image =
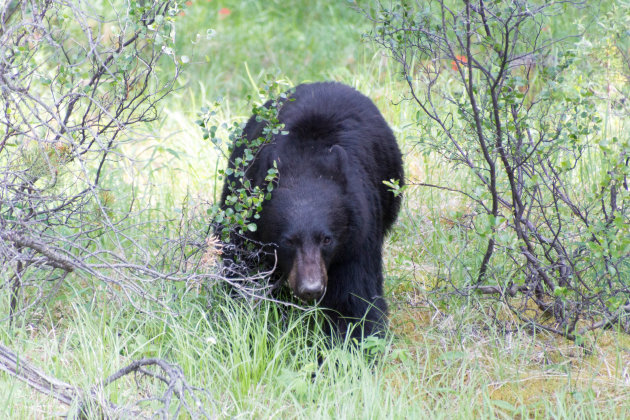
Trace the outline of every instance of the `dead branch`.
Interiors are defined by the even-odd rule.
[[[496,285],[475,285],[465,289],[471,292],[477,292],[483,294],[498,294],[504,296],[508,296],[512,297],[516,296],[518,292],[526,293],[530,292],[530,288],[528,286],[524,286],[512,285],[506,288]]]
[[[214,418],[203,408],[204,404],[196,394],[200,393],[209,398],[209,394],[206,390],[189,385],[180,367],[158,358],[153,358],[137,360],[116,372],[88,391],[83,390],[48,375],[30,363],[20,358],[7,347],[0,345],[0,369],[14,377],[24,382],[37,391],[49,395],[68,407],[76,407],[77,412],[68,416],[82,418],[88,415],[87,410],[97,410],[102,418],[151,418],[157,416],[163,419],[177,419],[183,412],[194,419],[202,418],[207,419]],[[126,406],[118,406],[103,398],[102,393],[107,386],[131,373],[149,378],[154,378],[166,387],[160,396],[148,396]],[[159,401],[163,406],[152,414],[138,406],[145,401]],[[157,371],[146,370],[157,366]]]
[[[51,396],[67,406],[70,406],[78,394],[78,389],[69,384],[47,375],[30,363],[20,358],[8,348],[0,344],[0,369],[26,383],[37,391]]]

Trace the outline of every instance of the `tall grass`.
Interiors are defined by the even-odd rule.
[[[190,381],[208,391],[203,401],[208,411],[221,418],[496,418],[530,417],[585,418],[624,418],[630,407],[627,388],[628,366],[623,359],[623,348],[629,345],[627,338],[608,333],[600,337],[605,344],[596,348],[594,354],[551,337],[533,337],[522,331],[500,332],[468,313],[466,304],[452,308],[450,315],[425,308],[395,308],[392,321],[394,336],[387,340],[384,351],[377,359],[367,358],[352,346],[329,347],[317,327],[317,313],[285,309],[273,303],[262,303],[255,307],[216,295],[210,307],[191,293],[173,304],[180,314],[164,323],[136,312],[124,304],[85,303],[80,291],[68,291],[70,305],[54,308],[43,317],[49,318],[49,325],[35,329],[0,329],[0,336],[26,358],[44,367],[51,374],[81,387],[88,388],[132,359],[143,357],[162,357],[179,364]],[[36,397],[20,383],[2,375],[3,418],[46,417],[60,408],[40,396]],[[131,377],[105,390],[105,396],[114,403],[121,404],[156,384],[144,383],[139,391]]]

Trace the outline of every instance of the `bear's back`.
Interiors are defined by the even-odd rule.
[[[276,162],[281,178],[310,177],[328,176],[329,174],[317,172],[330,165],[314,163],[325,159],[333,146],[337,145],[344,149],[348,158],[350,170],[367,185],[372,187],[364,189],[367,195],[378,195],[367,199],[380,208],[385,230],[389,228],[397,216],[401,198],[394,196],[383,183],[384,180],[397,179],[403,184],[402,158],[394,134],[371,99],[349,86],[335,82],[319,82],[297,86],[289,99],[282,104],[278,120],[285,125],[283,131],[289,133],[276,135],[269,144],[263,146],[248,173],[254,181],[264,179],[268,169]],[[244,135],[250,139],[262,136],[265,123],[257,122],[254,115],[245,126]],[[241,155],[243,150],[235,150],[232,157]],[[265,106],[271,106],[269,101]]]

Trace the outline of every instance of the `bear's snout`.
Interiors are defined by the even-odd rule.
[[[309,282],[309,283],[299,286],[297,296],[301,299],[305,301],[310,301],[319,299],[323,295],[324,287],[322,283],[313,283]]]
[[[328,280],[326,266],[320,250],[316,246],[297,249],[292,268],[288,277],[288,282],[291,289],[298,298],[304,301],[319,300],[325,293]]]

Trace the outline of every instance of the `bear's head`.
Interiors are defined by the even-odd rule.
[[[346,177],[344,163],[347,158],[344,151],[335,145],[324,160],[316,165],[311,162],[311,170],[296,170],[284,164],[279,165],[280,176],[278,185],[272,193],[271,199],[264,203],[257,234],[261,242],[275,244],[277,255],[277,268],[285,276],[294,295],[305,301],[320,300],[327,291],[329,268],[338,261],[340,255],[347,255],[353,222],[352,211],[356,203],[349,203],[350,197],[346,190]]]

